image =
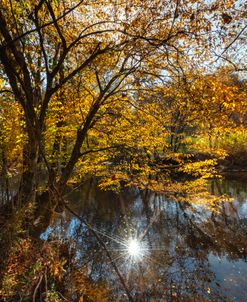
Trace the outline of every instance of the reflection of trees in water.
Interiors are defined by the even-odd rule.
[[[243,175],[239,174],[235,175],[229,175],[224,178],[225,179],[219,180],[214,180],[210,182],[210,184],[209,189],[211,193],[216,195],[227,194],[232,197],[234,196],[237,201],[241,203],[246,201],[247,197],[247,185],[246,187],[247,178],[246,174],[243,173]]]
[[[153,209],[157,211],[157,207],[160,207],[160,212],[159,219],[153,222],[150,234],[153,243],[150,248],[149,262],[145,260],[143,264],[140,264],[142,274],[135,272],[132,276],[133,291],[138,295],[137,301],[204,301],[207,297],[209,290],[211,294],[211,282],[214,275],[210,272],[206,254],[195,248],[190,246],[189,242],[194,231],[188,224],[188,217],[184,217],[184,211],[178,205],[168,201],[162,203],[158,197],[157,204],[153,204],[144,207],[148,218],[151,216]],[[213,295],[218,299],[217,292]],[[143,199],[143,203],[148,202]],[[152,220],[149,218],[148,221]]]
[[[109,192],[100,192],[89,186],[87,190],[82,190],[84,195],[77,195],[72,198],[83,200],[79,207],[76,203],[72,204],[80,215],[87,218],[88,222],[99,232],[124,276],[127,284],[135,300],[144,302],[173,301],[225,301],[223,292],[216,280],[209,263],[208,256],[212,254],[220,257],[225,256],[230,260],[246,259],[247,245],[246,238],[247,228],[246,219],[239,216],[235,203],[223,203],[217,212],[211,212],[187,204],[177,203],[166,199],[149,191],[139,192],[133,189],[122,191],[119,197]],[[98,282],[102,280],[106,281],[111,289],[112,301],[127,301],[127,300],[109,261],[96,240],[83,224],[77,220],[67,216],[63,220],[67,230],[62,233],[70,238],[76,253],[76,264],[78,268],[83,268],[87,273],[90,279]],[[138,236],[143,235],[149,250],[148,254],[143,260],[130,266],[124,257],[119,257],[119,244],[113,239],[126,238],[134,233],[136,229]],[[59,226],[58,220],[55,225]]]

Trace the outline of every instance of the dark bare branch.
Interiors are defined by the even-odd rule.
[[[220,56],[221,56],[231,47],[232,47],[233,44],[238,40],[242,33],[246,30],[247,26],[247,24],[237,35],[233,40],[233,41],[226,46],[223,52],[222,52]]]
[[[65,39],[57,21],[54,11],[51,5],[50,1],[46,1],[48,0],[45,1],[48,9],[53,21],[53,23],[62,42],[62,43],[64,50],[68,47],[67,46],[66,39]]]

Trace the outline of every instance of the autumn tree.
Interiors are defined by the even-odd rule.
[[[44,0],[23,2],[2,0],[0,15],[0,59],[3,70],[2,75],[4,84],[3,95],[7,90],[21,107],[24,131],[27,139],[23,146],[22,172],[18,196],[21,203],[34,200],[39,182],[38,174],[45,165],[49,180],[48,185],[51,190],[62,192],[79,160],[90,152],[95,152],[94,148],[87,148],[88,135],[102,117],[109,114],[111,107],[125,95],[136,103],[138,92],[145,83],[155,83],[156,79],[170,72],[180,64],[180,58],[187,54],[195,60],[207,55],[211,46],[215,47],[221,43],[223,30],[226,48],[231,46],[238,39],[231,40],[235,30],[232,24],[238,21],[242,22],[243,15],[235,13],[241,10],[242,2],[230,1],[216,1],[209,3],[205,1],[168,1],[164,0],[154,1],[143,1],[135,0],[121,4],[117,1],[100,1],[96,2],[86,1],[61,2]],[[54,160],[62,146],[66,151],[58,167]],[[222,24],[220,33],[213,33],[218,23]],[[232,35],[229,41],[225,38],[229,30]],[[236,35],[242,34],[242,28]],[[69,147],[65,148],[67,140]],[[148,89],[153,89],[150,84]]]

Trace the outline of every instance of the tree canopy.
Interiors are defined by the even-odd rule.
[[[242,105],[244,90],[239,94],[239,89],[229,77],[232,72],[246,70],[241,59],[242,50],[229,58],[233,51],[242,47],[241,40],[244,34],[244,3],[240,1],[130,1],[121,3],[117,1],[42,1],[1,1],[0,31],[1,49],[0,59],[2,68],[1,76],[2,120],[2,132],[4,153],[9,154],[8,169],[18,172],[22,170],[19,193],[20,202],[34,199],[38,184],[37,174],[45,168],[49,177],[49,187],[58,186],[60,191],[70,179],[76,165],[82,166],[84,170],[97,171],[98,164],[110,161],[109,157],[139,157],[140,153],[150,159],[162,150],[164,156],[171,157],[170,152],[175,152],[190,139],[187,134],[204,132],[210,137],[232,122],[231,116],[238,106],[238,116],[244,116]],[[227,66],[224,72],[216,72],[223,64]],[[199,111],[205,117],[205,121],[197,119]],[[13,110],[15,117],[7,118]],[[122,164],[121,173],[127,168]],[[148,167],[144,165],[141,169],[147,171]],[[12,151],[7,153],[9,147]]]

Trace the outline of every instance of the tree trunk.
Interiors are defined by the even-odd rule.
[[[38,165],[39,155],[39,143],[38,138],[33,137],[29,138],[29,140],[25,146],[24,145],[23,156],[23,172],[21,178],[18,195],[18,200],[19,204],[24,204],[30,202],[34,202],[36,198],[37,180]]]

